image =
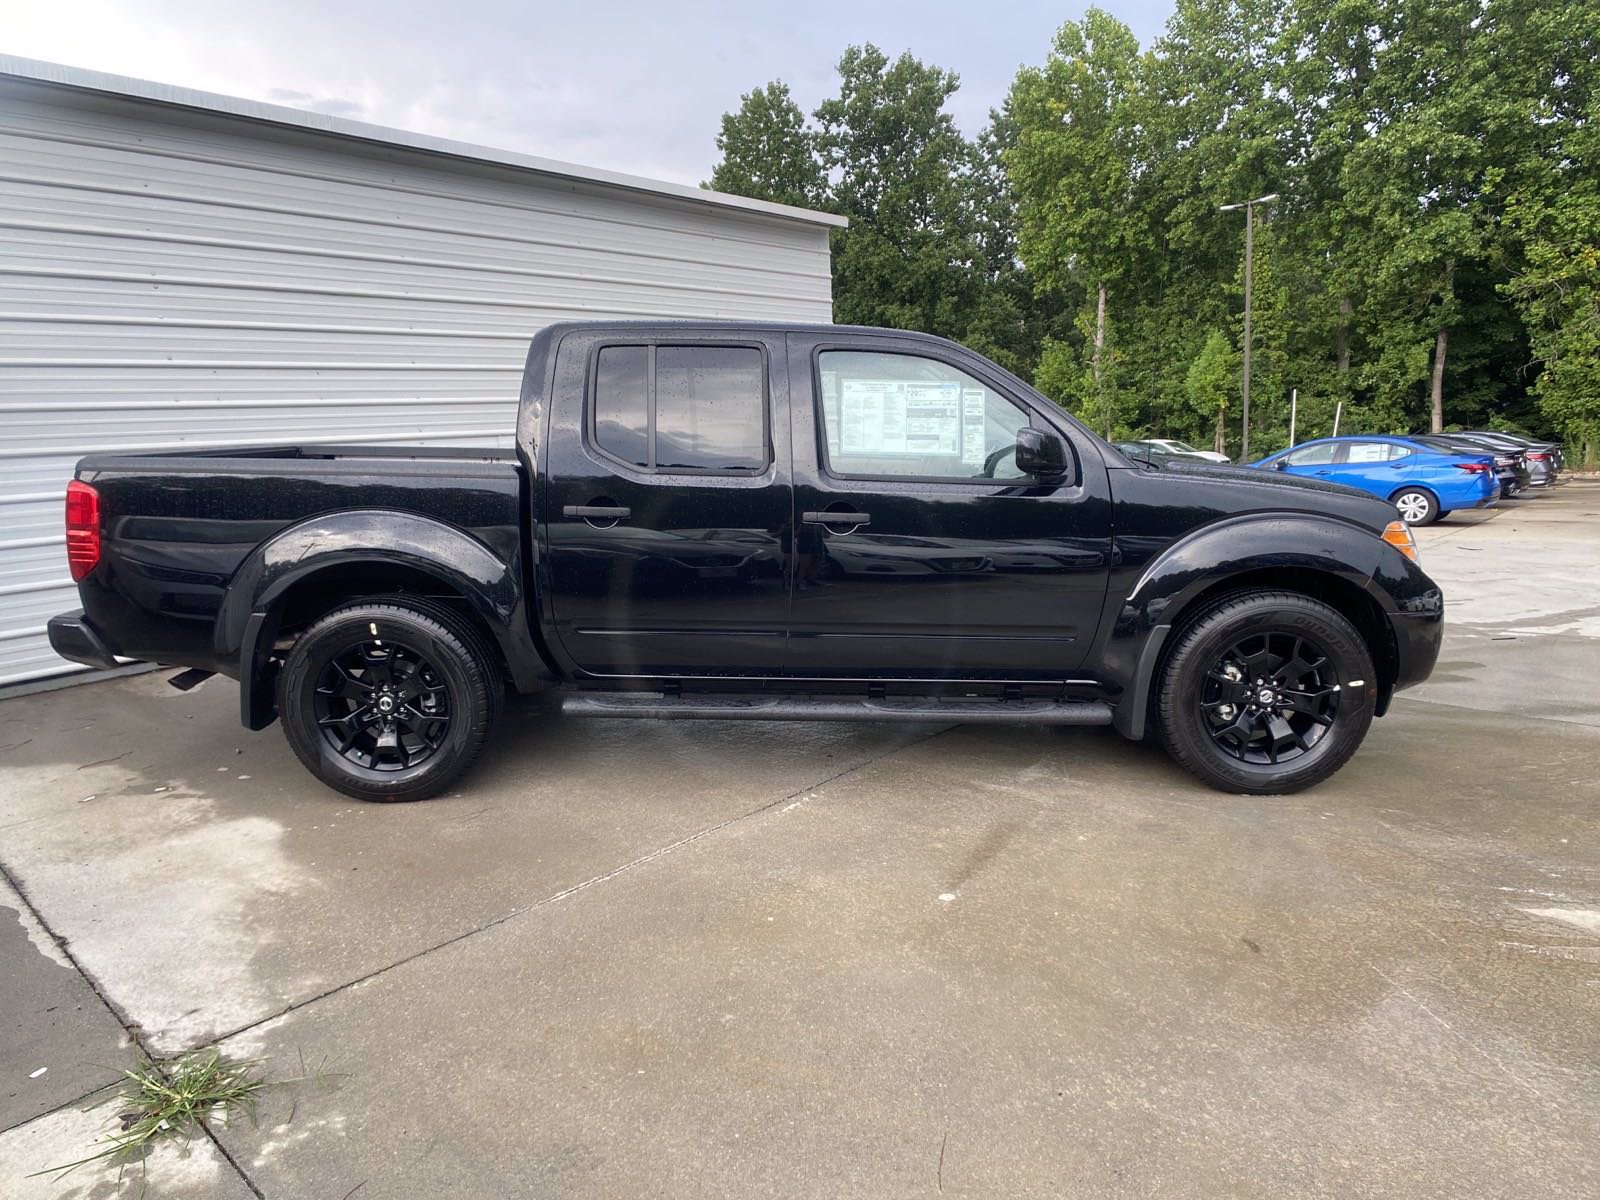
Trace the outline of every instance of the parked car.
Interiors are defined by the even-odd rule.
[[[1500,455],[1510,453],[1520,453],[1530,474],[1529,489],[1546,489],[1556,481],[1556,474],[1553,457],[1548,451],[1536,451],[1490,435],[1472,434],[1457,432],[1430,436],[1438,437],[1463,450],[1470,452],[1485,452]]]
[[[1231,463],[1231,459],[1225,454],[1213,451],[1200,450],[1184,442],[1171,439],[1142,439],[1143,443],[1165,451],[1170,454],[1194,456],[1204,460],[1220,463]]]
[[[1169,451],[1163,445],[1150,441],[1119,441],[1111,444],[1128,457],[1157,466],[1186,462],[1193,463],[1209,463],[1213,461],[1195,454]]]
[[[368,800],[420,799],[452,784],[480,753],[505,689],[554,692],[575,717],[858,720],[1107,725],[1136,740],[1154,732],[1178,763],[1219,789],[1256,794],[1297,791],[1327,777],[1348,759],[1397,691],[1427,678],[1440,648],[1444,601],[1392,507],[1351,489],[1203,463],[1152,471],[1111,448],[1022,381],[963,347],[928,335],[835,326],[611,322],[555,325],[534,336],[527,360],[513,450],[311,446],[87,456],[67,488],[67,554],[83,607],[49,621],[51,644],[68,658],[107,668],[117,655],[187,667],[179,687],[218,672],[239,679],[242,723],[259,730],[278,718],[303,765],[332,788]]]
[[[1524,453],[1520,451],[1504,450],[1494,450],[1494,459],[1496,475],[1500,485],[1500,498],[1510,499],[1526,493],[1531,484],[1532,477]],[[1452,438],[1447,435],[1413,435],[1412,440],[1448,453],[1477,453],[1486,448],[1478,444]]]
[[[1258,461],[1252,466],[1359,488],[1390,502],[1408,525],[1427,525],[1456,509],[1489,507],[1498,500],[1499,486],[1492,453],[1447,452],[1405,436],[1349,435],[1310,441]]]
[[[1541,483],[1534,486],[1547,486],[1558,481],[1559,475],[1564,466],[1564,448],[1560,443],[1540,441],[1515,434],[1479,431],[1470,431],[1460,435],[1475,438],[1490,446],[1515,448],[1526,452],[1531,470],[1535,471],[1536,480],[1541,476],[1548,477]]]

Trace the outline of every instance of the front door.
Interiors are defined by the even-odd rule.
[[[786,552],[792,502],[786,425],[774,425],[773,414],[786,412],[783,336],[695,335],[688,339],[629,330],[615,335],[569,335],[558,350],[542,510],[546,530],[544,576],[559,649],[578,672],[600,676],[776,675],[783,665],[788,599]]]
[[[1096,630],[1107,584],[1111,541],[1111,507],[1105,467],[1093,444],[1066,421],[1052,420],[1026,391],[976,356],[886,335],[791,334],[790,357],[797,532],[788,675],[805,677],[1054,679],[1066,677],[1083,662]],[[1019,472],[1013,451],[1017,429],[1030,424],[1067,437],[1070,469],[1061,479],[1043,481]]]
[[[1307,444],[1291,451],[1278,461],[1278,469],[1287,474],[1330,481],[1335,469],[1335,461],[1343,443],[1331,441],[1319,441]]]

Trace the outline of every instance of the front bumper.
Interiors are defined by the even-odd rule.
[[[47,624],[48,638],[53,651],[67,659],[103,669],[109,669],[118,666],[117,659],[100,634],[84,615],[82,610],[52,616]]]
[[[1427,679],[1436,665],[1442,644],[1444,626],[1442,612],[1428,614],[1416,613],[1390,613],[1388,619],[1395,649],[1395,673],[1394,690],[1399,691],[1419,684]]]

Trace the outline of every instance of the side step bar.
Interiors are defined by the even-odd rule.
[[[794,721],[889,721],[1090,726],[1111,725],[1113,709],[1104,702],[1079,701],[901,697],[871,698],[821,697],[715,696],[678,697],[652,693],[579,692],[565,696],[560,707],[564,714],[579,717]]]

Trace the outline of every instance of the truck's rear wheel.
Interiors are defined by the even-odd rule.
[[[334,611],[321,618],[294,643],[280,676],[278,704],[288,742],[307,769],[331,787],[362,800],[397,801],[423,799],[445,789],[474,763],[486,739],[502,688],[489,650],[478,633],[449,610],[423,602],[398,599],[358,603]]]
[[[1338,611],[1301,593],[1273,591],[1225,596],[1182,630],[1165,664],[1158,691],[1156,723],[1165,746],[1175,761],[1210,785],[1233,793],[1288,794],[1312,786],[1336,772],[1357,749],[1370,728],[1375,681],[1371,655],[1360,633]]]

